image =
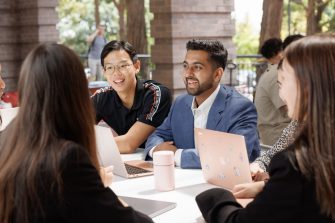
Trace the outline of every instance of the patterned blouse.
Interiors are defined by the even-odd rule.
[[[291,121],[287,127],[283,130],[281,135],[279,139],[277,141],[271,148],[266,151],[253,162],[255,162],[265,171],[266,171],[273,156],[277,153],[288,147],[290,143],[292,143],[294,139],[294,136],[298,126],[298,122],[296,121]]]

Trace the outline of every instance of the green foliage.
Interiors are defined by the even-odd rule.
[[[80,55],[86,55],[88,50],[88,46],[86,42],[86,37],[95,31],[94,5],[92,0],[59,0],[59,4],[57,8],[57,11],[59,15],[59,23],[57,24],[57,28],[60,34],[60,42],[68,46]],[[107,25],[106,32],[106,38],[109,39],[115,38],[118,27],[118,23],[117,21],[118,17],[117,10],[112,3],[107,3],[101,0],[99,9],[101,18],[101,22],[103,22]]]
[[[306,12],[304,7],[306,7],[308,2],[307,0],[303,0],[299,1],[291,1],[291,20],[290,25],[291,25],[290,29],[290,34],[296,34],[298,33],[306,35]],[[335,31],[335,1],[330,1],[330,2],[325,9],[322,14],[322,17],[320,23],[323,32]],[[288,1],[284,1],[284,12],[283,19],[282,30],[281,34],[284,39],[288,34]]]
[[[290,7],[291,7],[290,30],[290,34],[301,34],[305,35],[306,31],[306,14],[303,5],[294,3],[295,2],[291,2]],[[287,38],[285,37],[289,35],[288,25],[289,21],[288,12],[288,2],[284,1],[282,26],[281,35],[282,39]],[[307,3],[305,0],[304,4],[306,5]]]
[[[233,39],[233,41],[236,46],[237,50],[237,54],[241,55],[242,54],[257,54],[259,42],[259,34],[254,34],[252,30],[252,26],[250,22],[248,17],[246,17],[246,20],[242,23],[240,23],[236,24],[236,34]]]
[[[323,29],[321,29],[325,32],[335,32],[335,1],[331,1],[324,11],[323,16],[321,22]]]

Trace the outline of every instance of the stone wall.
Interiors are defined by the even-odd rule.
[[[58,5],[58,0],[0,0],[0,50],[0,63],[2,64],[3,78],[6,84],[6,88],[5,91],[15,91],[17,87],[17,81],[21,64],[23,60],[31,49],[39,43],[46,42],[58,42],[58,33],[56,29],[56,25],[58,20],[58,15],[54,8]]]
[[[231,17],[231,13],[234,7],[234,0],[150,0],[150,9],[154,14],[154,18],[151,22],[151,35],[155,38],[155,43],[152,48],[151,55],[152,61],[155,65],[155,69],[152,78],[166,85],[172,90],[175,95],[184,91],[184,86],[181,76],[181,63],[183,60],[186,52],[185,47],[186,42],[192,38],[211,39],[217,39],[222,41],[229,51],[230,58],[234,57],[235,51],[232,41],[235,30],[234,22]],[[6,91],[16,90],[20,66],[22,61],[30,50],[39,43],[44,42],[56,42],[58,39],[58,33],[56,29],[58,18],[55,8],[58,4],[58,0],[0,0],[0,62],[3,68],[5,82],[7,86]]]
[[[194,38],[199,39],[216,39],[222,41],[230,54],[230,58],[234,57],[235,49],[231,39],[235,33],[235,22],[231,17],[231,13],[234,9],[234,0],[208,0],[210,1],[196,0],[189,1],[183,0],[150,0],[150,10],[154,13],[154,18],[151,23],[151,34],[154,38],[155,42],[151,50],[151,57],[152,61],[155,65],[155,69],[152,78],[168,86],[173,92],[175,96],[185,91],[185,87],[181,75],[182,62],[186,52],[185,46],[187,41]]]

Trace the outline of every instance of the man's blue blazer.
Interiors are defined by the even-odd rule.
[[[219,92],[209,112],[206,128],[213,130],[242,135],[245,137],[249,161],[251,162],[259,156],[260,149],[257,128],[257,113],[254,104],[248,99],[240,94],[235,90],[226,86],[221,85]],[[177,97],[171,108],[167,118],[164,121],[149,137],[146,143],[145,150],[146,159],[151,159],[148,155],[150,149],[159,144],[166,141],[173,141],[175,146],[179,149],[183,149],[181,157],[181,168],[201,168],[200,160],[194,142],[194,117],[191,108],[193,96],[186,94]]]

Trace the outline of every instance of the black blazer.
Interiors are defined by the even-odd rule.
[[[86,151],[78,145],[71,143],[67,151],[70,151],[64,157],[61,162],[63,186],[63,195],[61,200],[57,198],[56,193],[41,193],[45,214],[43,218],[41,213],[36,214],[31,218],[31,222],[37,223],[41,222],[50,223],[67,223],[72,222],[85,223],[89,223],[134,222],[152,222],[152,220],[147,216],[134,210],[130,207],[124,207],[117,198],[113,191],[109,188],[105,188],[97,171],[92,164]],[[43,187],[48,187],[48,185],[40,185]]]
[[[242,208],[236,201],[232,193],[226,190],[218,188],[209,190],[199,194],[196,198],[199,207],[205,219],[209,223],[215,222],[230,223],[243,222],[262,223],[305,223],[313,222],[317,223],[330,222],[334,222],[320,213],[320,209],[316,200],[315,187],[313,180],[308,180],[297,168],[295,157],[292,150],[285,150],[274,157],[270,164],[270,179],[262,191],[246,208]],[[292,163],[289,157],[291,157]]]

